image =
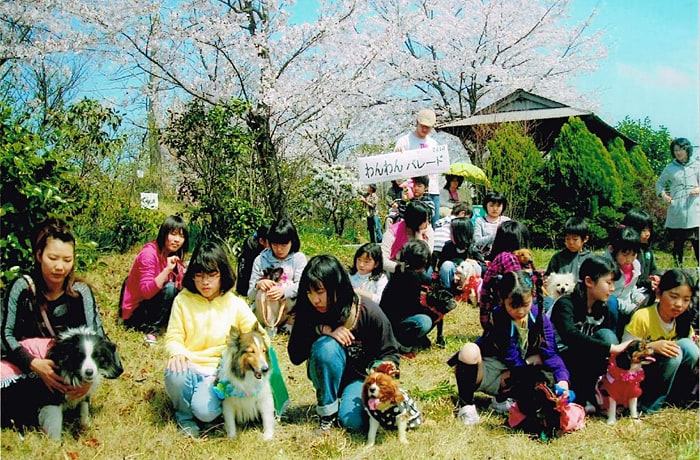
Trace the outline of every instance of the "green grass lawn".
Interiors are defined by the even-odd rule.
[[[466,428],[454,419],[456,390],[453,373],[444,361],[464,343],[476,339],[480,331],[476,309],[463,303],[446,317],[445,330],[447,344],[445,349],[434,347],[401,364],[401,384],[417,401],[425,417],[424,426],[408,433],[409,445],[401,445],[394,434],[380,430],[376,447],[366,450],[364,436],[335,429],[328,437],[316,437],[313,432],[317,424],[314,414],[314,391],[303,366],[291,366],[286,351],[287,335],[277,335],[274,342],[292,399],[292,405],[282,418],[272,441],[263,443],[261,426],[254,425],[241,429],[237,440],[226,439],[223,424],[213,426],[202,439],[186,439],[178,433],[164,390],[163,373],[166,361],[161,340],[155,345],[147,345],[140,334],[128,331],[116,325],[119,288],[136,254],[135,250],[128,254],[107,256],[87,277],[94,285],[108,334],[118,343],[126,372],[117,380],[105,382],[93,400],[93,425],[81,434],[67,429],[60,444],[51,441],[32,429],[22,435],[11,429],[2,430],[1,442],[3,459],[244,459],[307,459],[340,458],[345,459],[384,458],[413,460],[426,458],[447,459],[697,459],[700,454],[697,410],[666,408],[659,414],[634,421],[624,417],[612,428],[600,417],[589,418],[585,429],[546,443],[534,440],[505,427],[506,418],[488,410],[489,398],[477,392],[477,403],[482,419],[478,426]],[[309,256],[323,252],[337,255],[345,264],[350,264],[355,250],[321,235],[302,235],[302,249]],[[536,251],[536,266],[543,269],[553,251]],[[657,254],[660,266],[666,267],[667,255]]]

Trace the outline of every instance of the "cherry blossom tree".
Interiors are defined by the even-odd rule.
[[[597,61],[606,55],[601,43],[601,33],[591,33],[590,27],[595,11],[578,24],[567,17],[571,0],[462,0],[385,0],[374,2],[378,15],[387,23],[404,22],[406,32],[401,49],[390,63],[395,79],[403,82],[406,93],[430,100],[433,106],[440,110],[444,120],[466,117],[485,105],[519,88],[562,101],[580,101],[579,96],[571,86],[571,77],[595,70]]]
[[[369,144],[390,146],[394,137],[413,126],[415,113],[425,106],[436,108],[442,121],[465,116],[518,87],[567,102],[578,96],[569,85],[573,75],[591,70],[603,53],[598,35],[589,32],[590,17],[578,24],[567,18],[570,0],[320,0],[316,21],[296,24],[289,19],[294,0],[25,0],[0,3],[2,34],[0,38],[0,66],[8,60],[26,59],[57,52],[99,53],[100,62],[106,62],[143,82],[143,88],[167,89],[175,96],[168,109],[178,111],[192,98],[214,105],[231,100],[244,101],[250,109],[233,123],[245,124],[253,135],[255,159],[270,211],[283,214],[287,204],[278,165],[291,155],[308,155],[327,163],[336,162],[356,146]]]

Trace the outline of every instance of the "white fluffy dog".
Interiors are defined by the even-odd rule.
[[[571,273],[550,273],[545,282],[545,289],[548,296],[556,300],[563,295],[572,293],[576,284],[575,276]]]

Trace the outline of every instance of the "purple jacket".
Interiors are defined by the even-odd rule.
[[[518,330],[507,313],[504,307],[498,306],[493,311],[493,327],[491,331],[477,340],[483,356],[495,356],[505,362],[508,368],[512,368],[526,365],[525,357],[535,354],[539,354],[545,367],[552,372],[556,381],[569,381],[569,373],[563,361],[557,352],[554,328],[547,315],[543,315],[544,335],[545,340],[540,344],[532,344],[533,340],[528,340],[528,350],[522,354],[519,347],[519,337]],[[529,336],[533,337],[538,310],[538,306],[533,303],[528,322]]]

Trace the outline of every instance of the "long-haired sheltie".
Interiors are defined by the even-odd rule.
[[[80,424],[84,429],[90,425],[89,405],[91,397],[97,389],[103,378],[114,379],[123,373],[123,369],[116,351],[116,345],[87,326],[81,326],[74,328],[70,328],[61,333],[48,351],[47,358],[53,360],[59,369],[58,373],[68,386],[77,386],[90,385],[89,391],[81,398],[70,401],[64,396],[60,403],[42,406],[39,412],[39,423],[43,431],[52,439],[59,440],[61,436],[63,424],[63,414],[66,409],[79,407],[80,415]]]
[[[229,438],[236,438],[236,423],[244,423],[260,419],[263,426],[263,440],[269,440],[273,438],[276,421],[273,396],[270,381],[271,368],[270,351],[266,342],[265,333],[260,326],[250,332],[241,333],[236,327],[232,327],[227,345],[223,352],[217,375],[218,380],[217,386],[221,391],[223,397],[222,408],[226,431]]]

